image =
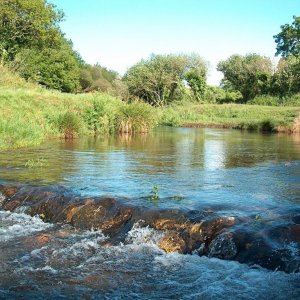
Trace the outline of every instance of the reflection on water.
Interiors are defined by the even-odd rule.
[[[231,130],[205,129],[181,129],[161,128],[150,135],[90,138],[68,141],[50,141],[37,148],[31,149],[0,152],[0,181],[21,182],[40,184],[60,184],[82,195],[108,195],[125,197],[139,205],[196,209],[206,206],[226,215],[228,211],[230,216],[253,215],[252,224],[258,233],[268,226],[272,227],[274,218],[279,226],[282,215],[288,215],[281,225],[290,224],[289,213],[300,211],[300,136],[263,135]],[[251,267],[237,262],[222,260],[194,255],[166,254],[158,248],[157,242],[162,233],[150,228],[133,228],[127,234],[125,242],[112,246],[104,243],[107,237],[98,231],[82,231],[66,226],[47,224],[37,217],[26,216],[21,211],[12,213],[0,211],[0,299],[223,299],[300,299],[299,273],[289,274],[281,272],[271,272],[256,266]],[[299,256],[297,213],[295,219],[295,242],[287,245]],[[154,201],[150,201],[154,186],[158,188],[158,198]]]
[[[0,179],[4,181],[27,182],[41,184],[58,183],[77,191],[84,195],[109,195],[125,197],[142,205],[154,205],[145,201],[155,186],[159,187],[159,202],[155,204],[167,207],[180,206],[195,208],[204,204],[225,204],[248,207],[253,210],[258,206],[268,206],[280,203],[300,203],[300,142],[298,136],[276,135],[265,135],[232,130],[212,129],[183,129],[161,128],[149,135],[90,138],[67,141],[50,141],[39,147],[32,149],[0,152]],[[43,166],[35,166],[34,162],[45,162]],[[26,162],[33,162],[31,165]]]

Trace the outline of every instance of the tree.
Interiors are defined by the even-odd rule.
[[[1,0],[0,9],[0,55],[3,60],[3,55],[8,60],[13,60],[15,56],[21,49],[36,48],[41,49],[45,47],[54,47],[59,44],[62,36],[59,26],[59,22],[63,20],[63,12],[59,10],[52,4],[47,3],[45,0]]]
[[[48,88],[57,89],[63,92],[76,92],[79,87],[79,66],[77,54],[72,49],[71,44],[64,40],[60,46],[55,48],[33,49],[24,49],[19,52],[11,65],[23,78],[28,79]]]
[[[258,95],[267,94],[269,91],[273,72],[272,63],[270,59],[266,57],[255,54],[248,54],[244,56],[238,55],[233,55],[226,60],[219,62],[217,69],[224,73],[224,79],[222,80],[222,84],[226,90],[234,90],[239,91],[242,95],[245,102],[253,98]]]
[[[281,58],[278,63],[276,71],[273,77],[272,84],[272,90],[271,88],[272,93],[281,97],[288,96],[295,94],[300,92],[300,56],[289,55],[289,56],[285,58]]]
[[[281,32],[274,36],[275,41],[277,45],[276,50],[276,55],[280,55],[284,57],[286,57],[290,55],[299,56],[300,54],[300,15],[299,17],[293,16],[294,22],[293,20],[292,25],[286,24],[281,26]]]
[[[141,98],[146,102],[157,106],[166,104],[176,99],[181,97],[185,88],[185,84],[191,84],[190,88],[196,90],[197,82],[194,83],[192,79],[199,78],[201,77],[204,83],[206,79],[206,72],[207,68],[206,64],[202,58],[195,54],[189,55],[153,55],[147,60],[143,60],[138,63],[129,69],[122,79],[128,84],[129,93],[132,95]],[[203,89],[199,88],[199,93],[201,93]]]
[[[206,77],[201,75],[197,70],[189,70],[185,75],[185,79],[187,82],[192,91],[195,98],[198,102],[201,101],[203,95],[205,94],[206,90]]]

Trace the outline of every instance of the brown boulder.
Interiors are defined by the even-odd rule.
[[[159,245],[159,247],[163,250],[168,253],[175,252],[182,253],[186,253],[187,251],[187,247],[186,243],[184,239],[181,235],[180,233],[174,231],[170,231],[165,234],[165,236],[160,240]]]

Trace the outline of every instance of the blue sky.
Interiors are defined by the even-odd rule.
[[[82,56],[85,61],[92,64],[97,62],[106,67],[117,71],[122,74],[131,66],[143,58],[148,58],[150,54],[189,53],[194,52],[199,54],[210,63],[208,83],[217,85],[222,75],[215,70],[217,63],[233,54],[259,53],[273,58],[275,53],[275,45],[273,35],[280,32],[280,26],[286,23],[292,23],[292,15],[300,15],[300,0],[48,0],[66,13],[66,20],[60,25],[64,33],[74,42],[74,47]]]

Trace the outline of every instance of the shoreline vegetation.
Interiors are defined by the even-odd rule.
[[[178,102],[162,107],[154,107],[141,101],[125,102],[118,98],[104,93],[69,94],[43,88],[27,82],[3,66],[0,66],[1,75],[0,84],[0,150],[35,146],[50,138],[64,138],[69,139],[89,135],[124,134],[146,133],[156,126],[235,128],[245,130],[273,132],[285,132],[290,133],[299,132],[299,123],[295,127],[297,117],[299,122],[300,107],[263,106],[240,104],[206,104]]]
[[[219,87],[207,85],[209,62],[197,53],[151,54],[148,59],[143,59],[128,68],[126,72],[122,75],[97,63],[93,65],[87,63],[73,48],[73,44],[61,30],[60,25],[65,17],[64,12],[47,0],[6,0],[1,2],[0,17],[0,149],[8,149],[26,147],[37,145],[50,138],[59,138],[71,139],[85,135],[126,134],[146,133],[156,126],[169,126],[233,128],[261,132],[283,132],[294,133],[300,131],[300,45],[299,41],[300,27],[300,17],[294,16],[291,24],[282,25],[279,33],[273,36],[276,44],[276,55],[281,57],[276,64],[270,58],[257,53],[233,54],[226,59],[218,62],[216,69],[224,74]]]

